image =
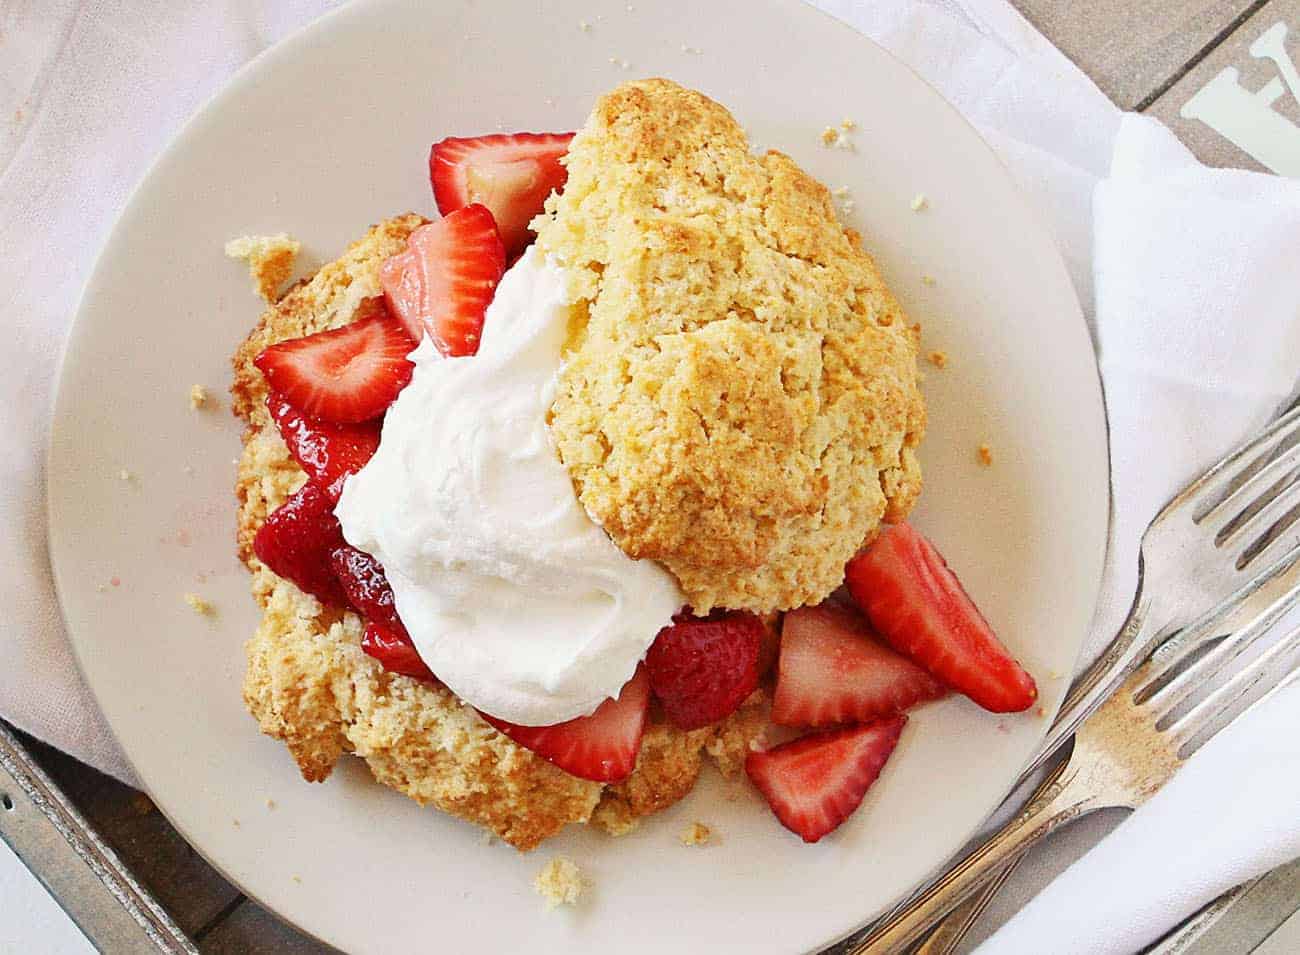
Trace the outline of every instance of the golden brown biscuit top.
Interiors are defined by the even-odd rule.
[[[855,234],[838,224],[828,191],[780,152],[752,156],[744,132],[723,106],[665,79],[628,83],[601,98],[567,153],[568,183],[534,223],[542,248],[571,271],[576,318],[552,411],[551,430],[585,508],[630,556],[660,560],[676,575],[697,613],[720,607],[768,611],[818,602],[842,582],[844,565],[883,520],[902,520],[920,491],[921,477],[914,451],[925,430],[925,407],[918,388],[916,335]]]

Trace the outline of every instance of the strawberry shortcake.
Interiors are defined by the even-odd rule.
[[[1024,711],[1036,700],[1035,683],[1002,646],[933,545],[905,521],[922,487],[917,452],[926,424],[912,327],[855,233],[839,224],[827,190],[781,153],[753,154],[742,129],[721,105],[666,80],[642,80],[607,93],[577,134],[503,134],[439,140],[428,158],[437,218],[411,213],[387,220],[268,308],[234,357],[234,411],[247,422],[238,480],[238,543],[264,616],[249,645],[243,698],[264,732],[285,741],[306,780],[323,780],[344,753],[364,758],[378,781],[485,828],[524,851],[571,824],[591,823],[617,835],[688,794],[705,762],[751,779],[782,824],[807,841],[820,840],[852,815],[905,735],[906,711],[955,691],[996,712]],[[773,726],[788,742],[766,745]]]

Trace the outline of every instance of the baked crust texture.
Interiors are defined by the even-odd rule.
[[[571,776],[499,733],[444,687],[389,673],[361,650],[362,621],[356,614],[325,606],[267,568],[254,555],[251,542],[267,516],[301,486],[306,477],[289,454],[265,408],[266,386],[252,359],[270,344],[347,324],[377,306],[379,266],[388,257],[404,248],[408,234],[426,220],[410,213],[379,223],[343,254],[268,308],[233,357],[232,409],[246,423],[236,485],[238,553],[251,573],[253,595],[264,614],[247,647],[243,700],[265,734],[284,741],[307,781],[324,781],[339,758],[349,752],[364,759],[377,780],[417,800],[477,824],[521,850],[531,849],[569,824],[590,822],[599,806],[618,806],[598,812],[595,821],[612,832],[626,831],[641,816],[668,806],[691,790],[706,747],[720,764],[732,770],[750,743],[747,733],[762,731],[749,706],[715,728],[685,734],[653,716],[635,773],[621,785],[607,787]]]
[[[585,508],[629,556],[659,560],[675,574],[697,614],[718,607],[766,612],[820,602],[842,582],[844,565],[883,522],[904,519],[922,488],[916,452],[925,430],[925,406],[918,386],[917,335],[855,234],[838,223],[828,190],[780,152],[752,155],[744,131],[723,106],[665,79],[627,83],[602,98],[569,149],[567,187],[533,223],[543,249],[571,272],[575,317],[551,415],[551,431]]]

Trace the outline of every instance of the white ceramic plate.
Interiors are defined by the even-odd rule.
[[[327,17],[255,61],[189,124],[142,184],[112,235],[89,283],[65,359],[49,468],[52,553],[64,611],[85,676],[150,794],[183,834],[243,889],[304,929],[348,951],[482,951],[657,952],[681,950],[805,951],[830,942],[878,912],[960,845],[1006,792],[1057,707],[1096,599],[1106,532],[1107,454],[1098,379],[1080,310],[1056,250],[984,143],[932,89],[861,35],[806,6],[777,0],[636,3],[391,0],[356,4]],[[317,261],[331,258],[375,220],[406,209],[434,212],[424,164],[432,139],[502,129],[562,130],[579,126],[597,95],[629,77],[665,74],[729,105],[759,145],[782,148],[830,185],[851,187],[857,224],[912,316],[923,323],[925,343],[952,356],[948,370],[927,375],[932,427],[922,452],[928,488],[915,518],[948,556],[1007,643],[1039,680],[1045,713],[996,718],[957,698],[917,711],[896,754],[860,812],[821,845],[805,846],[779,825],[745,783],[724,784],[711,769],[688,800],[621,840],[575,829],[528,856],[482,841],[479,831],[374,784],[359,762],[347,759],[325,786],[303,784],[282,745],[261,736],[241,705],[242,644],[257,620],[233,547],[233,480],[239,428],[226,409],[196,413],[186,403],[193,382],[224,396],[230,354],[260,312],[242,267],[222,259],[222,241],[238,234],[292,231]],[[529,881],[555,851],[572,855],[595,881],[591,896],[577,909],[546,914]],[[823,148],[818,133],[846,116],[857,120],[856,152]],[[693,819],[715,827],[721,843],[688,851],[677,835]],[[181,599],[192,590],[216,604],[215,619],[200,618]],[[975,463],[980,442],[993,448],[993,468]],[[931,198],[927,212],[909,209],[919,191]]]

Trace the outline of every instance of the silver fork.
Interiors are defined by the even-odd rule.
[[[1190,755],[1243,711],[1300,679],[1300,627],[1295,628],[1230,676],[1227,669],[1270,628],[1259,626],[1228,639],[1232,650],[1198,655],[1194,646],[1173,644],[1141,666],[1077,729],[1071,754],[1050,774],[1022,812],[898,915],[872,931],[854,952],[899,953],[1009,861],[1019,858],[1027,849],[1058,828],[1099,808],[1137,808],[1167,783]]]
[[[1022,781],[1038,770],[1133,669],[1171,635],[1189,651],[1220,634],[1238,629],[1264,612],[1276,619],[1300,599],[1296,581],[1300,544],[1292,530],[1300,503],[1300,408],[1299,404],[1255,437],[1220,460],[1169,502],[1145,531],[1140,549],[1138,590],[1128,617],[1108,649],[1075,681],[1054,723],[1021,775]],[[1014,862],[988,883],[988,888],[956,909],[916,951],[925,955],[946,955],[951,952],[1014,868]],[[870,926],[828,950],[834,953],[854,952]]]

